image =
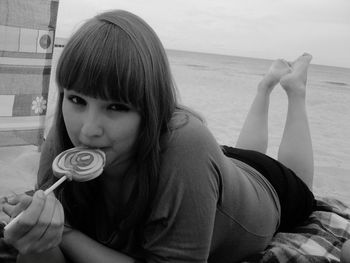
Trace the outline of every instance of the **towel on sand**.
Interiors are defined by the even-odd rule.
[[[286,262],[290,263],[297,262],[339,262],[342,244],[350,237],[350,208],[339,200],[331,198],[318,198],[315,211],[309,217],[302,226],[298,226],[290,232],[286,233],[277,233],[270,244],[265,251],[256,258],[255,262]]]
[[[250,262],[271,262],[276,263],[281,262],[286,262],[290,263],[297,262],[307,262],[311,263],[322,262],[340,262],[340,253],[342,245],[346,240],[350,238],[350,208],[339,200],[331,198],[318,198],[317,201],[316,209],[304,223],[303,225],[297,227],[292,231],[287,233],[281,232],[277,233],[266,250],[255,257]],[[0,239],[0,262],[11,263],[15,262],[17,253],[16,250],[6,245],[2,239]]]

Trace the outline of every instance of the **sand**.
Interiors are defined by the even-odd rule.
[[[0,147],[0,196],[7,195],[11,193],[21,193],[27,190],[30,190],[34,188],[36,180],[36,176],[39,164],[40,153],[38,151],[38,147],[31,145],[26,146],[20,146],[4,147]]]

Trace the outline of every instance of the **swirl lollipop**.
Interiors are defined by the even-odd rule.
[[[67,179],[70,180],[74,180],[79,182],[83,182],[94,179],[102,173],[105,163],[106,158],[104,152],[98,149],[91,149],[79,147],[69,149],[63,152],[56,157],[53,162],[52,167],[55,177],[61,178],[58,181],[45,191],[45,195],[52,191],[64,181]]]
[[[52,165],[52,168],[55,176],[61,178],[64,176],[68,178],[66,179],[82,182],[94,179],[102,173],[104,167],[105,161],[105,155],[103,151],[96,149],[81,148],[77,147],[65,151],[58,155],[55,159]]]
[[[45,195],[47,195],[51,192],[67,179],[70,180],[74,180],[79,182],[83,182],[94,179],[102,173],[105,163],[106,159],[105,154],[103,151],[96,149],[91,149],[79,147],[75,148],[69,149],[59,154],[54,160],[52,166],[53,171],[55,176],[61,178],[52,185],[52,186],[44,191]],[[8,224],[4,228],[4,230],[8,229],[12,225],[18,220],[23,212],[21,212]]]

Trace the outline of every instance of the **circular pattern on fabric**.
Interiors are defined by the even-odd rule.
[[[46,49],[48,49],[50,47],[51,43],[51,38],[48,34],[44,34],[46,35],[42,35],[40,38],[39,43],[41,47],[41,48]]]
[[[85,148],[78,147],[70,149],[63,152],[56,157],[52,165],[52,168],[56,177],[66,176],[69,180],[73,180],[77,181],[82,182],[94,179],[102,173],[105,163],[106,158],[104,152],[98,149],[91,149]]]

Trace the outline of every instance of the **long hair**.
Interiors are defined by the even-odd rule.
[[[51,152],[51,160],[62,151],[73,146],[68,137],[61,110],[63,94],[63,89],[74,90],[88,96],[131,104],[141,114],[140,132],[134,146],[136,154],[135,159],[136,170],[138,174],[133,192],[128,203],[131,207],[121,222],[121,229],[125,232],[135,229],[138,224],[146,219],[159,180],[160,154],[161,147],[160,142],[161,135],[169,130],[169,122],[177,106],[176,91],[170,71],[168,60],[163,46],[154,31],[141,18],[126,11],[117,10],[103,13],[89,20],[76,31],[67,43],[59,59],[56,72],[56,79],[59,90],[59,95],[57,109],[55,117],[53,137],[54,145]],[[64,191],[72,198],[79,199],[79,195],[84,187],[73,182],[65,186]],[[88,201],[80,197],[80,206],[88,208]],[[69,207],[69,201],[67,197],[62,199],[63,205]],[[40,185],[44,185],[50,176],[46,174]],[[43,171],[47,173],[52,171]]]

